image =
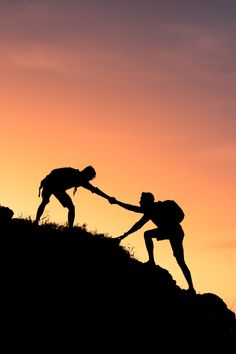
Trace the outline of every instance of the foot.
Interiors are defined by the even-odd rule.
[[[118,243],[122,241],[123,238],[126,238],[123,236],[118,236],[120,237],[116,237],[115,239]]]
[[[196,295],[196,292],[194,288],[190,288],[186,290],[185,290],[187,294],[192,295]]]
[[[148,266],[155,267],[156,265],[154,261],[149,260],[146,262],[143,263]]]
[[[121,241],[122,240],[118,237],[114,237],[113,239],[112,237],[112,241],[117,244],[119,245]]]

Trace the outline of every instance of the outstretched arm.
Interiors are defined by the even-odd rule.
[[[144,216],[137,222],[126,232],[122,235],[117,238],[120,241],[129,235],[140,229],[143,225],[149,221],[149,217],[145,216],[147,215],[142,215]]]
[[[106,199],[110,200],[112,198],[98,188],[94,186],[88,182],[84,184],[83,183],[83,187],[91,191],[91,192],[96,194]]]
[[[116,204],[130,211],[133,211],[138,213],[142,213],[141,207],[139,206],[137,206],[125,203],[122,202],[117,200],[113,197],[111,198],[109,199],[111,200],[109,200],[111,204]]]

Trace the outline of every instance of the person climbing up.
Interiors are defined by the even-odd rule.
[[[44,211],[46,205],[49,203],[51,195],[53,195],[58,199],[62,206],[68,209],[68,225],[71,229],[73,227],[75,215],[75,207],[70,196],[65,191],[71,188],[74,188],[74,195],[78,187],[82,187],[106,199],[110,200],[110,197],[98,188],[92,185],[89,181],[93,180],[96,176],[96,171],[92,166],[88,166],[81,170],[70,167],[65,167],[54,169],[42,180],[39,189],[39,197],[42,196],[42,201],[37,210],[35,222],[33,223],[38,224],[41,217]]]
[[[117,200],[114,197],[109,200],[111,204],[116,204],[128,210],[143,214],[140,220],[135,223],[129,230],[122,235],[116,238],[119,242],[129,235],[143,227],[150,220],[158,227],[144,232],[144,239],[149,258],[147,264],[155,267],[153,237],[159,241],[162,240],[169,240],[171,246],[173,251],[173,254],[184,275],[189,287],[188,291],[195,294],[195,292],[190,271],[186,264],[184,257],[183,241],[184,237],[184,232],[180,224],[184,217],[184,214],[182,210],[175,201],[165,200],[167,201],[158,201],[156,202],[153,194],[149,192],[142,192],[140,199],[140,206],[127,204]]]

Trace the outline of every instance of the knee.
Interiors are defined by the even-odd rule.
[[[49,199],[43,199],[41,203],[41,206],[45,207],[49,202]]]

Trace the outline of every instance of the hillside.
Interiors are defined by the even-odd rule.
[[[165,347],[188,348],[188,341],[199,350],[208,343],[211,348],[222,346],[227,354],[235,345],[236,329],[235,314],[229,310],[221,298],[214,294],[208,293],[191,295],[176,285],[175,281],[167,270],[160,267],[150,268],[136,259],[114,239],[102,234],[88,232],[85,227],[75,227],[71,231],[64,226],[48,223],[36,227],[31,220],[13,218],[10,222],[0,224],[3,267],[2,307],[4,311],[4,338],[12,337],[7,341],[9,349],[14,342],[25,348],[32,342],[35,349],[42,346],[45,341],[55,349],[56,344],[69,346],[72,342],[81,348],[86,346],[86,352],[93,348],[114,351],[110,348],[136,351],[143,347],[148,353],[150,348],[157,350],[161,342],[165,343]]]

